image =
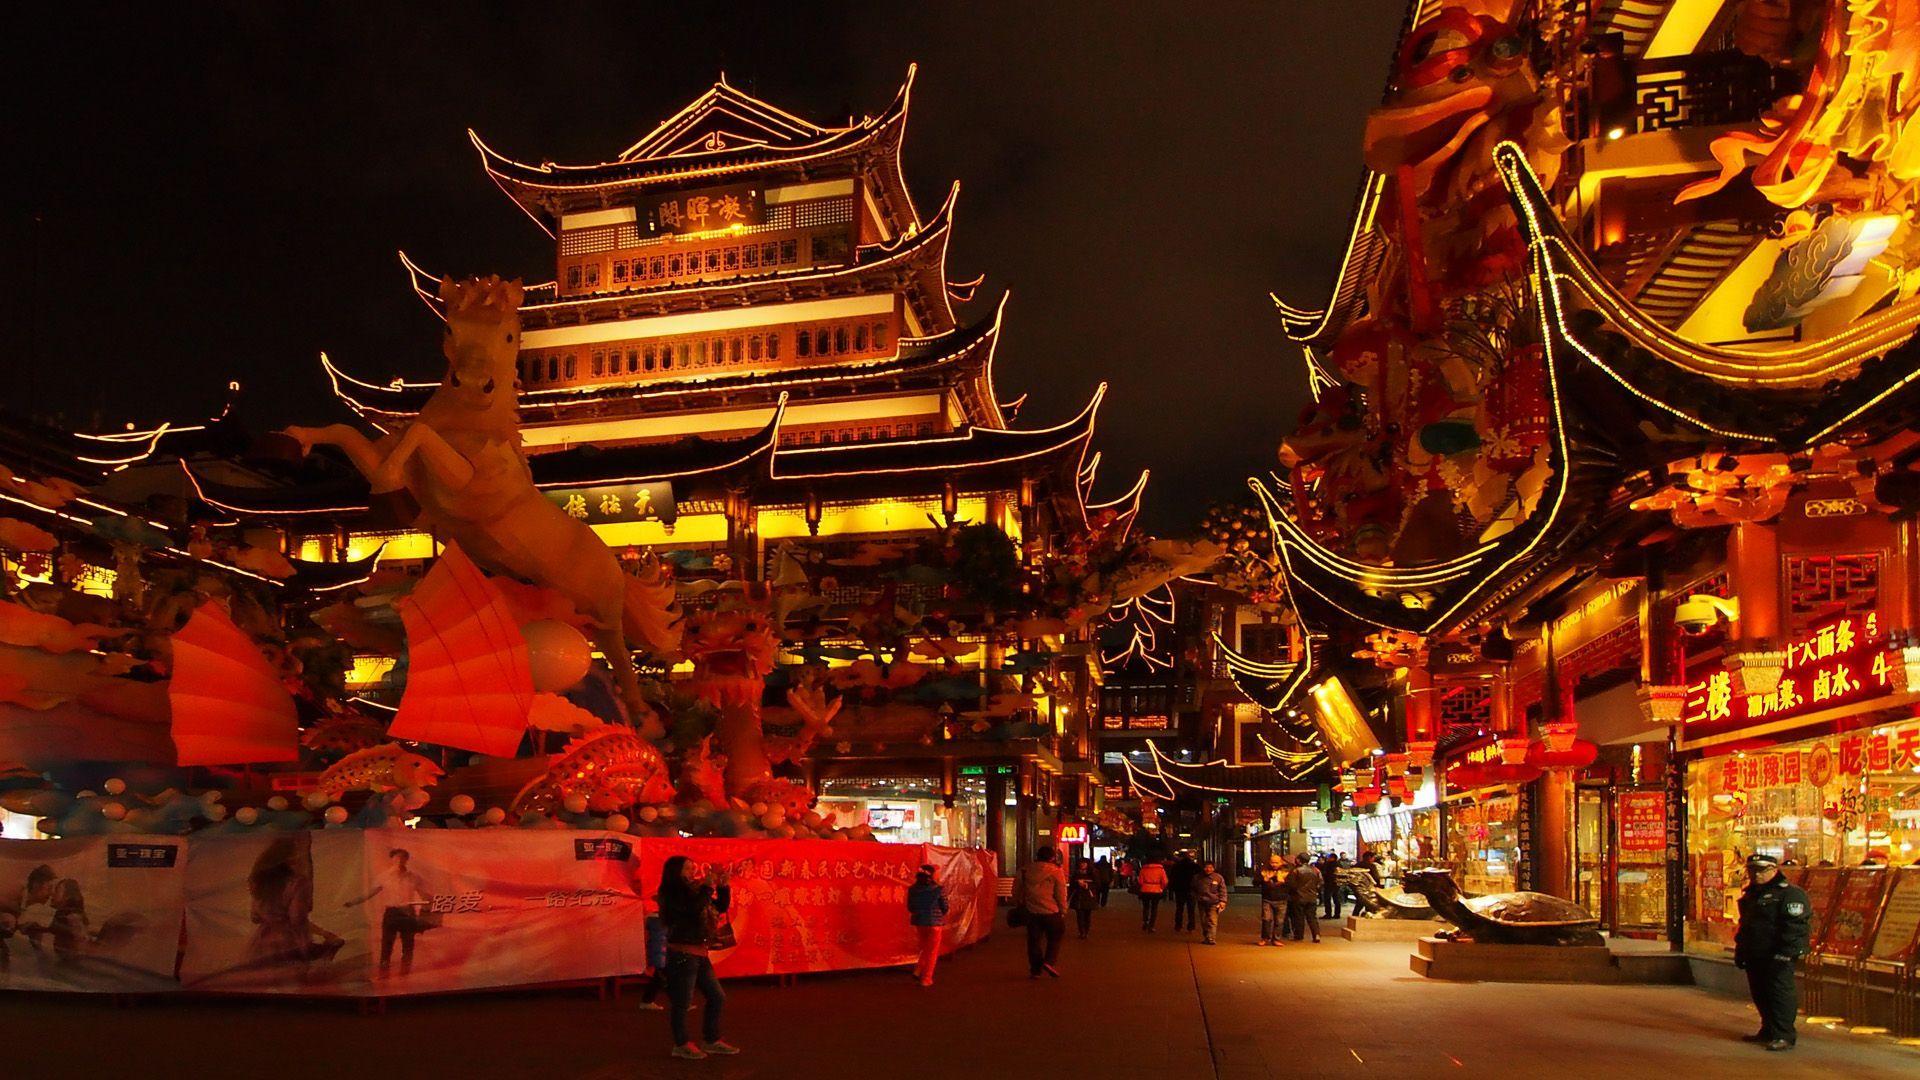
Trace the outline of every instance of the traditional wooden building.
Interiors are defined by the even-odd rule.
[[[1262,486],[1302,615],[1390,712],[1392,753],[1346,782],[1362,812],[1411,808],[1422,777],[1433,787],[1419,858],[1452,866],[1470,889],[1534,888],[1579,899],[1617,933],[1665,937],[1704,957],[1726,948],[1744,854],[1763,850],[1804,866],[1817,904],[1853,904],[1822,924],[1819,948],[1832,957],[1908,962],[1913,927],[1880,919],[1887,893],[1920,886],[1906,866],[1920,856],[1920,730],[1914,717],[1916,415],[1920,302],[1913,297],[1911,168],[1915,16],[1873,4],[1795,3],[1787,20],[1755,3],[1682,0],[1622,4],[1413,2],[1382,103],[1367,124],[1367,161],[1345,257],[1323,307],[1280,306],[1287,333],[1305,348],[1315,403],[1282,447],[1283,483]]]
[[[1076,414],[1049,425],[1014,427],[1021,400],[1002,399],[993,367],[1006,301],[967,311],[978,283],[949,282],[946,265],[958,186],[926,217],[914,205],[899,168],[912,76],[881,112],[841,127],[818,126],[721,81],[610,160],[586,165],[522,164],[472,136],[484,174],[554,241],[553,279],[525,290],[518,384],[522,437],[536,484],[564,511],[590,524],[616,550],[664,556],[689,581],[777,586],[795,566],[822,588],[825,646],[850,613],[938,601],[940,590],[901,571],[900,553],[966,522],[994,525],[1034,564],[1088,529],[1092,434],[1103,387]],[[988,845],[1012,862],[1070,813],[1091,811],[1100,791],[1088,724],[1098,668],[1083,631],[1050,642],[1048,665],[1020,667],[1016,680],[1034,702],[951,739],[877,720],[816,748],[810,771],[825,797],[917,822],[897,838]],[[183,494],[219,514],[280,529],[289,554],[311,561],[416,568],[438,552],[436,538],[384,518],[356,473],[318,460],[295,473],[269,462],[187,456]],[[334,393],[362,424],[385,431],[410,420],[437,385],[351,373],[322,357]],[[1031,642],[1006,629],[973,637],[963,664],[986,680]],[[407,281],[438,317],[438,279],[402,254]],[[366,690],[378,694],[391,660],[365,657]],[[1121,509],[1137,510],[1137,487]]]

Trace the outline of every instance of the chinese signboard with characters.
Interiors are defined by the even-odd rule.
[[[765,208],[761,190],[755,186],[737,185],[688,193],[671,193],[660,196],[647,210],[654,232],[675,235],[688,235],[765,224]]]
[[[652,890],[667,857],[685,854],[703,875],[711,866],[726,871],[730,881],[735,946],[711,954],[721,977],[809,972],[887,966],[913,961],[917,942],[905,916],[905,892],[922,864],[931,862],[952,906],[942,950],[957,948],[984,936],[992,921],[992,871],[980,869],[977,852],[959,852],[957,857],[935,857],[952,850],[917,844],[854,844],[820,841],[767,842],[744,840],[664,838],[642,841],[638,879],[644,892]]]
[[[1711,731],[1739,729],[1747,725],[1788,719],[1870,699],[1901,689],[1898,653],[1888,647],[1885,629],[1876,612],[1842,617],[1812,629],[1788,645],[1784,672],[1777,686],[1763,694],[1744,694],[1737,674],[1723,666],[1713,666],[1690,683],[1683,720],[1689,737],[1696,738]]]
[[[591,524],[603,524],[619,522],[658,521],[671,526],[677,519],[677,510],[672,483],[662,482],[545,491],[546,496],[572,518]]]
[[[1620,793],[1618,802],[1619,814],[1620,854],[1623,861],[1642,862],[1664,862],[1667,845],[1666,792],[1662,791],[1633,791]]]

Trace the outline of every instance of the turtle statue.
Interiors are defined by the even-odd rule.
[[[1338,879],[1356,898],[1366,917],[1384,919],[1404,919],[1427,920],[1435,917],[1434,910],[1425,896],[1409,893],[1401,888],[1378,885],[1365,869],[1343,868],[1338,871]]]
[[[1401,880],[1406,891],[1425,896],[1438,914],[1459,928],[1439,936],[1488,944],[1603,946],[1597,919],[1585,909],[1565,899],[1527,890],[1463,898],[1448,869],[1430,868],[1406,873]]]

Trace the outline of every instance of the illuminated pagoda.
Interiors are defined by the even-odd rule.
[[[1375,668],[1362,696],[1388,710],[1387,755],[1346,774],[1364,838],[1407,865],[1446,864],[1468,891],[1538,889],[1590,907],[1609,929],[1717,956],[1730,938],[1740,857],[1759,849],[1808,865],[1910,862],[1920,746],[1907,658],[1917,658],[1913,528],[1920,303],[1914,296],[1914,13],[1887,4],[1804,3],[1780,20],[1758,3],[1668,0],[1616,4],[1412,2],[1382,103],[1367,120],[1366,165],[1345,254],[1324,306],[1279,306],[1315,399],[1281,446],[1282,473],[1256,485],[1304,618],[1330,635],[1323,657],[1354,657]],[[1821,869],[1809,889],[1837,886]]]
[[[1038,565],[1119,505],[1089,505],[1091,442],[1102,387],[1078,413],[1050,426],[1012,427],[1020,401],[1001,400],[993,364],[1006,302],[961,315],[978,283],[952,284],[945,273],[958,185],[929,217],[917,210],[899,169],[913,73],[881,112],[839,127],[818,126],[721,81],[610,160],[590,165],[522,164],[471,136],[486,175],[556,243],[552,281],[525,288],[518,372],[520,431],[536,486],[628,560],[657,557],[673,564],[690,606],[703,588],[773,590],[807,583],[822,596],[815,647],[830,657],[848,625],[942,603],[942,588],[911,571],[912,550],[970,524],[991,526],[1013,541],[1024,565]],[[961,636],[964,652],[936,659],[972,673],[980,694],[900,716],[848,708],[805,765],[825,801],[920,812],[912,838],[991,847],[1011,862],[1072,811],[1090,811],[1099,791],[1087,729],[1097,672],[1084,630],[1052,624],[1022,635],[1009,624]],[[318,563],[366,561],[417,572],[439,553],[438,540],[392,516],[357,474],[315,458],[296,475],[267,464],[187,458],[189,496],[215,513],[280,529],[290,554]],[[334,393],[362,424],[386,431],[413,418],[437,385],[354,374],[322,357]],[[440,279],[401,255],[412,288],[440,318]],[[369,654],[354,669],[366,692],[378,695],[393,659]]]

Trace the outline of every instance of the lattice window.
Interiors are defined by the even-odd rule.
[[[1486,682],[1477,681],[1472,683],[1438,687],[1438,720],[1441,734],[1458,730],[1480,730],[1492,721],[1492,688]]]
[[[560,255],[565,256],[589,254],[613,250],[617,245],[618,227],[601,227],[571,230],[562,233],[560,241]]]
[[[842,198],[811,201],[794,205],[792,228],[808,228],[849,223],[853,220],[853,203],[851,199]]]
[[[1796,633],[1840,615],[1876,611],[1880,563],[1879,553],[1840,555],[1790,555],[1785,557],[1786,587],[1792,629]]]

